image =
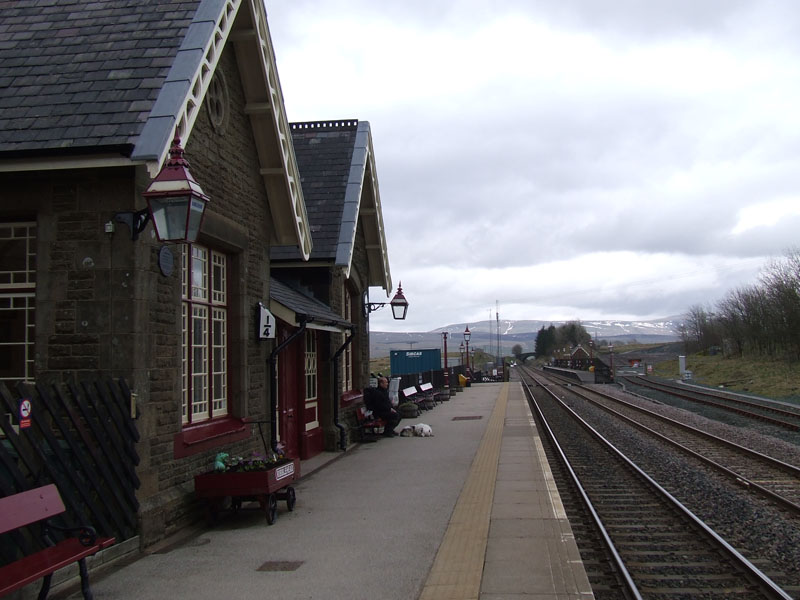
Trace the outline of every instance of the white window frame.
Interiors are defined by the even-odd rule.
[[[0,347],[9,348],[13,353],[22,352],[22,371],[5,376],[0,376],[0,381],[33,381],[35,376],[34,365],[36,278],[36,257],[37,225],[35,221],[22,221],[18,222],[0,222],[0,241],[24,244],[24,257],[22,265],[14,265],[22,268],[14,268],[0,259],[0,313],[21,313],[24,320],[22,339],[0,339]]]
[[[318,384],[318,372],[317,331],[313,329],[306,329],[304,338],[305,342],[304,354],[305,358],[304,362],[305,388],[304,411],[303,420],[305,423],[305,430],[308,431],[319,427]],[[313,411],[314,415],[313,419],[306,421],[309,411]]]
[[[306,402],[312,401],[317,399],[318,390],[317,355],[317,335],[315,330],[311,329],[306,329],[305,334],[305,366],[304,370],[305,378],[305,398]]]
[[[228,279],[229,257],[208,247],[198,244],[187,244],[183,246],[181,266],[182,280],[182,424],[189,425],[228,415],[229,372],[228,353],[229,334]]]

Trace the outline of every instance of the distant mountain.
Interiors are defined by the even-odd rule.
[[[498,337],[498,322],[486,320],[469,324],[471,336],[470,347],[483,350],[491,354],[496,354],[499,336],[500,354],[509,355],[514,344],[520,344],[525,352],[533,351],[538,332],[542,327],[559,326],[568,321],[500,320]],[[635,341],[646,343],[672,342],[679,340],[678,327],[682,322],[681,317],[671,317],[663,319],[648,321],[619,321],[615,320],[593,321],[581,321],[581,325],[596,339],[619,343]],[[401,350],[443,347],[442,332],[448,332],[448,352],[457,352],[459,344],[463,342],[463,334],[467,324],[450,325],[427,332],[370,332],[370,354],[372,358],[384,357],[389,355],[390,350]]]

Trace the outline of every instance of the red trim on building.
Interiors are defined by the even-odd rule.
[[[363,392],[359,390],[351,390],[343,393],[340,398],[340,406],[345,407],[360,403],[363,398]]]
[[[204,422],[186,427],[174,437],[174,458],[181,458],[192,455],[250,437],[250,429],[244,421],[238,418],[228,416]]]

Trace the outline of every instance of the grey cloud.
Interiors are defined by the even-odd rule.
[[[741,209],[796,197],[800,188],[800,116],[796,115],[800,76],[800,12],[794,2],[745,0],[605,1],[499,0],[495,2],[326,2],[298,0],[273,6],[271,23],[289,115],[294,114],[290,98],[320,98],[314,113],[296,119],[352,116],[371,121],[393,279],[415,297],[415,318],[436,327],[499,302],[530,305],[530,318],[550,318],[536,310],[565,312],[588,319],[599,313],[660,316],[681,313],[690,305],[717,298],[754,275],[753,262],[780,253],[796,240],[800,216],[786,215],[777,224],[756,226],[734,234]],[[411,52],[406,48],[364,47],[365,54],[399,53],[405,61],[396,77],[380,78],[389,88],[377,91],[371,76],[341,82],[341,87],[316,93],[288,89],[281,58],[290,49],[281,45],[306,39],[280,27],[310,27],[321,14],[354,21],[368,17],[370,28],[395,25],[425,33],[425,41],[473,39],[483,24],[501,15],[530,19],[563,43],[558,50],[503,63],[503,54],[492,55],[497,67],[453,63],[469,80],[470,93],[457,95],[436,81],[455,57],[445,48],[441,57]],[[597,252],[622,253],[633,261],[603,264],[620,284],[581,286],[582,272],[556,272],[550,278],[572,278],[578,283],[530,279],[556,261],[571,261],[585,269]],[[561,56],[575,39],[591,42],[580,48],[598,49],[611,64],[597,63],[600,74],[582,69],[584,56]],[[315,81],[318,59],[291,65],[304,70],[294,85]],[[676,264],[695,262],[699,267],[684,276],[662,257],[674,255]],[[694,70],[688,48],[697,53],[707,71]],[[498,275],[506,267],[517,267],[515,282]],[[650,256],[668,272],[660,273],[648,266]],[[330,114],[333,100],[346,114]]]

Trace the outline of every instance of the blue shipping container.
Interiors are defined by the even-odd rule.
[[[390,367],[391,375],[395,376],[433,371],[442,369],[440,349],[420,349],[416,350],[390,350]]]

